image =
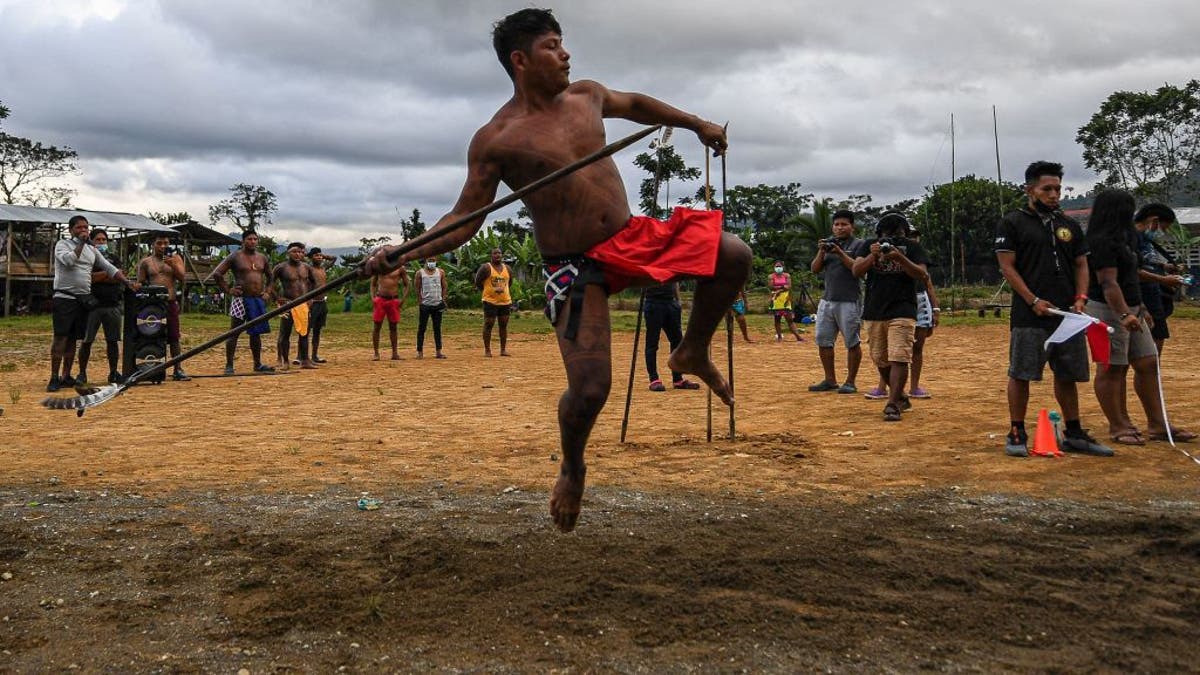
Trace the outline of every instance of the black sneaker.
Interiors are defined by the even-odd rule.
[[[78,383],[80,383],[72,375],[67,375],[62,377],[60,381],[62,386],[67,387],[72,387]]]
[[[82,384],[86,384],[88,381],[88,377],[85,371],[81,370],[77,378],[77,383]]]
[[[1013,429],[1007,436],[1005,448],[1006,455],[1014,457],[1028,457],[1028,440],[1027,433],[1022,430],[1017,430]]]
[[[60,378],[56,375],[51,377],[48,384],[47,383],[46,391],[51,393],[56,392],[60,390],[62,386],[62,382]]]
[[[109,374],[108,378],[108,382],[112,384],[122,384],[127,380],[120,372],[114,371]]]
[[[808,387],[808,391],[813,392],[823,392],[838,390],[838,385],[824,380]]]
[[[1099,457],[1113,457],[1115,452],[1111,449],[1098,443],[1095,439],[1085,432],[1080,432],[1074,435],[1070,432],[1066,432],[1063,437],[1061,447],[1064,452],[1069,452]]]
[[[172,378],[175,381],[190,381],[191,377],[186,374],[182,369],[179,369],[174,371]]]

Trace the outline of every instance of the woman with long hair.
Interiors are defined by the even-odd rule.
[[[1108,189],[1096,196],[1087,231],[1087,240],[1090,253],[1087,313],[1115,328],[1110,337],[1110,366],[1098,368],[1094,381],[1094,389],[1099,403],[1109,422],[1109,433],[1114,442],[1130,445],[1143,445],[1146,440],[1167,440],[1167,430],[1157,387],[1157,350],[1150,334],[1149,315],[1143,311],[1138,275],[1137,234],[1133,219],[1136,207],[1134,197],[1124,190]],[[1147,432],[1145,436],[1133,423],[1127,408],[1127,374],[1132,365],[1134,372],[1134,388],[1147,417]],[[1196,434],[1173,429],[1175,440],[1192,440]]]

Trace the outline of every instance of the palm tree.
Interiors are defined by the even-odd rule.
[[[828,197],[814,202],[812,213],[800,214],[789,219],[789,226],[799,230],[798,238],[811,245],[811,249],[815,251],[816,243],[833,236],[832,226],[833,222],[834,205],[831,198]]]

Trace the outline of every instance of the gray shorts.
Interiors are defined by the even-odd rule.
[[[1013,327],[1010,333],[1010,366],[1008,372],[1010,378],[1025,381],[1041,381],[1044,368],[1048,361],[1056,378],[1072,382],[1088,382],[1090,375],[1090,369],[1086,340],[1082,332],[1064,343],[1051,344],[1048,349],[1043,346],[1053,331],[1037,327]]]
[[[115,307],[99,307],[89,312],[84,343],[90,343],[94,342],[102,325],[104,330],[105,340],[109,342],[120,342],[122,333],[123,314],[121,306]]]
[[[860,333],[861,327],[861,304],[856,301],[829,301],[823,299],[819,301],[816,317],[815,336],[816,344],[820,347],[830,348],[834,346],[838,332],[842,334],[844,343],[847,349],[851,349],[859,345],[861,341]]]
[[[1115,330],[1110,334],[1110,364],[1124,366],[1135,360],[1156,354],[1157,350],[1151,332],[1144,319],[1139,319],[1141,330],[1136,332],[1130,332],[1121,325],[1119,315],[1114,312],[1108,304],[1088,299],[1086,310],[1087,314],[1104,322]],[[1135,306],[1129,308],[1136,315],[1140,308]]]

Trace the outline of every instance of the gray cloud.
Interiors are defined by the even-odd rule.
[[[74,3],[0,0],[0,100],[13,109],[5,130],[78,149],[83,172],[75,181],[79,205],[136,211],[186,209],[198,218],[236,182],[262,183],[279,195],[280,209],[275,226],[282,233],[326,245],[352,244],[360,236],[396,231],[397,212],[420,208],[430,222],[452,204],[465,176],[464,157],[470,136],[512,92],[489,44],[491,22],[523,4],[493,1],[292,3],[281,0]],[[1002,164],[1011,180],[1031,158],[1054,158],[1068,165],[1068,182],[1086,188],[1095,178],[1083,168],[1074,132],[1114,89],[1150,89],[1200,73],[1200,47],[1191,34],[1200,17],[1196,4],[1156,0],[1134,4],[1112,1],[965,3],[845,0],[836,4],[774,1],[738,3],[615,0],[603,3],[570,3],[556,9],[573,56],[573,77],[598,79],[614,89],[644,91],[714,120],[731,122],[730,184],[803,182],[806,190],[837,197],[865,191],[884,201],[920,194],[929,181],[949,178],[948,116],[956,114],[958,172],[994,175],[991,106],[999,108]],[[704,166],[695,137],[680,132],[676,146],[692,165]],[[632,197],[640,178],[627,151],[619,159]],[[634,130],[632,123],[612,121],[608,128],[613,138]]]

